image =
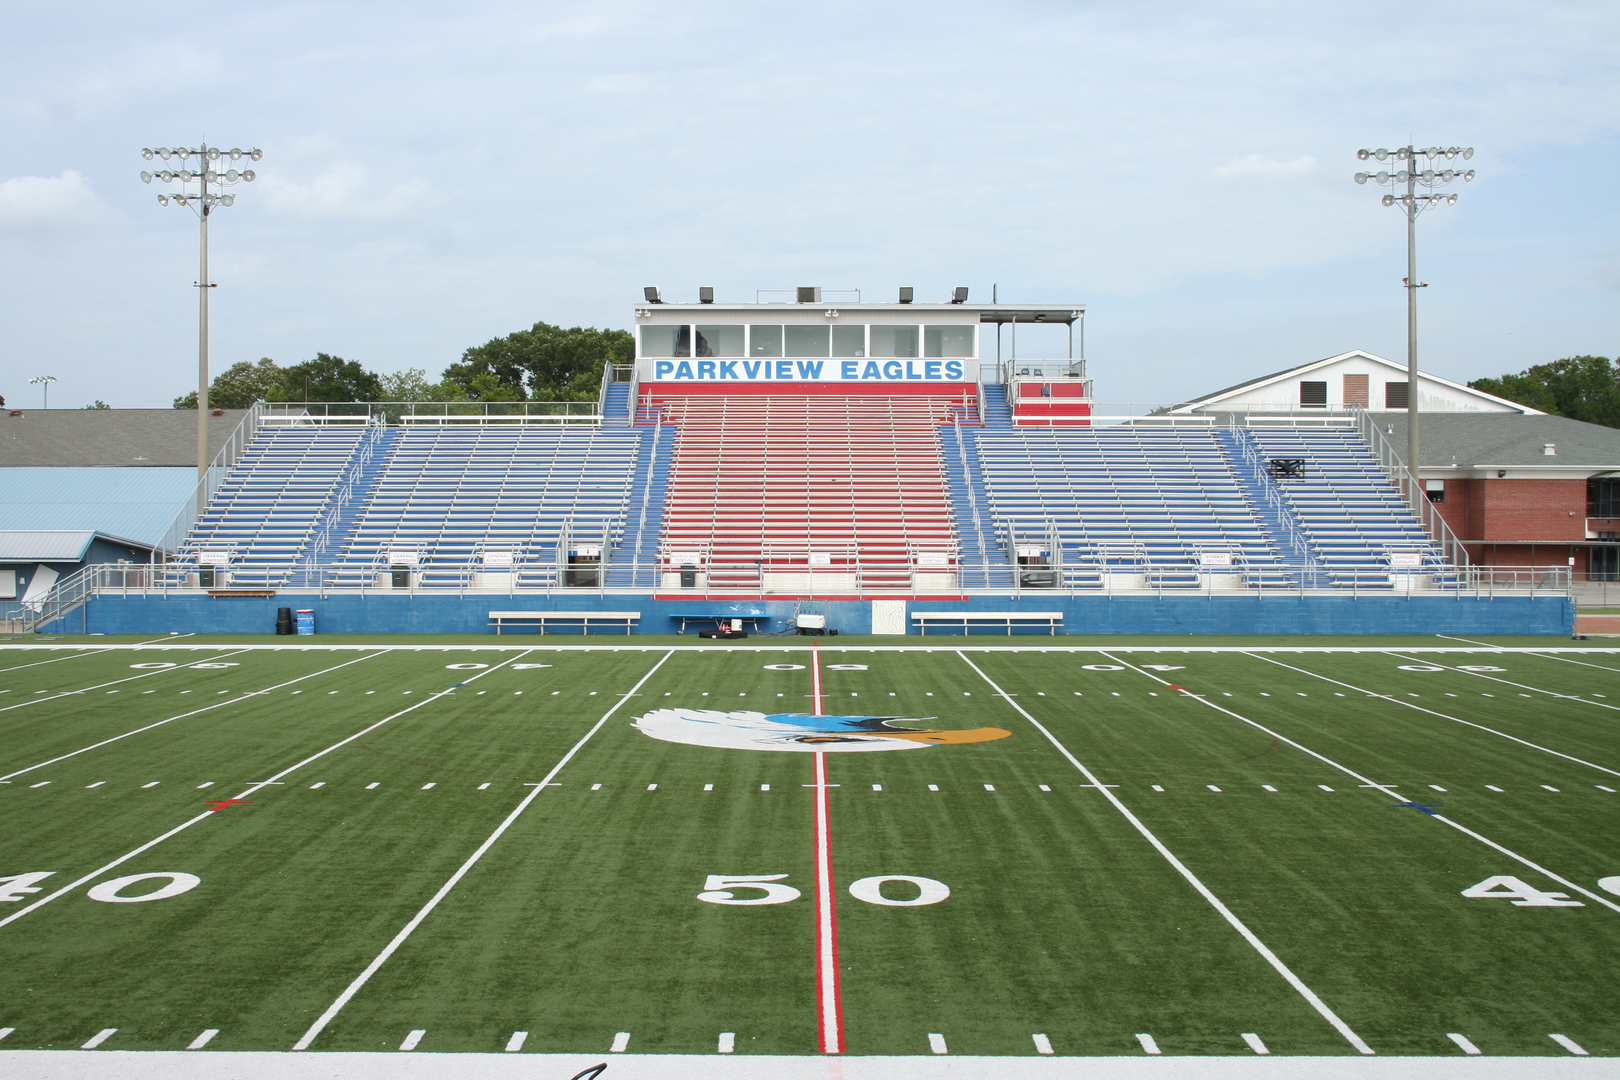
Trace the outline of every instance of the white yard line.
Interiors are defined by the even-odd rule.
[[[47,660],[37,661],[6,668],[0,668],[0,673],[8,672],[53,663],[90,656],[102,655],[109,650],[104,648],[91,651],[81,652],[66,656],[56,657]]]
[[[1253,658],[1376,698],[1459,724],[1477,729],[1553,756],[1561,758],[1620,778],[1620,770],[1612,769],[1529,741],[1481,724],[1456,717],[1389,695],[1379,693],[1306,669],[1293,666],[1267,656],[1255,655]]]
[[[0,920],[0,927],[5,927],[44,905],[69,893],[213,815],[217,810],[209,810],[194,816],[167,832],[113,860],[94,871],[41,898]],[[436,693],[382,719],[294,764],[263,781],[255,782],[228,802],[240,801],[268,786],[282,783],[284,777],[360,738],[400,717],[431,703],[452,692],[453,687]],[[462,686],[496,671],[525,655],[521,653],[463,680]]]
[[[182,664],[171,667],[144,671],[137,675],[43,697],[34,697],[14,705],[0,707],[0,712],[10,711],[31,705],[83,694],[99,689],[162,674],[190,669],[194,664],[216,662],[227,657],[239,655],[245,650],[239,649],[232,651],[222,652],[198,659],[187,664]]]
[[[1364,775],[1268,727],[1227,708],[1204,696],[1183,688],[1179,691],[1185,696],[1265,733],[1290,746],[1357,780],[1362,788],[1376,791],[1400,803],[1411,803],[1411,799],[1396,792],[1388,786],[1375,783]],[[1443,815],[1431,811],[1426,815],[1488,846],[1502,854],[1620,914],[1620,905],[1585,888]],[[1100,654],[1165,686],[1172,685],[1157,675],[1111,656],[1106,651],[1096,650]]]
[[[314,678],[369,659],[382,654],[374,653],[260,690],[247,692],[241,696],[164,719],[7,774],[0,775],[0,781],[8,780],[175,721],[231,705],[238,704],[248,698],[263,695],[307,679]]]
[[[1047,729],[962,652],[957,654],[1009,705],[1035,727],[1113,806],[1160,854],[1248,943],[1325,1020],[1361,1054],[1370,1055],[1375,1052],[1273,952],[1183,863],[1164,844],[1137,816]]]
[[[673,654],[671,649],[628,691],[624,693],[557,763],[551,770],[452,875],[352,982],[342,992],[294,1045],[292,1050],[306,1050],[336,1016],[425,920],[454,887],[481,859],[539,795],[547,789],[556,776],[623,705],[630,700]],[[498,669],[510,660],[477,674],[482,675]]]
[[[1491,675],[1492,674],[1447,665],[1431,659],[1422,662],[1454,672],[1484,679],[1497,683],[1562,699],[1581,703],[1614,711],[1620,711],[1620,706],[1592,700],[1575,695],[1563,694]],[[1391,650],[1386,654],[1394,658],[1417,662],[1417,657],[1406,656]]]

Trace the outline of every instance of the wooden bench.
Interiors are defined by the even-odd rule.
[[[498,637],[506,624],[536,625],[543,636],[548,622],[581,623],[582,633],[588,633],[591,623],[624,624],[626,636],[630,634],[632,625],[641,619],[641,612],[587,611],[573,611],[550,610],[546,611],[489,611],[489,622],[495,626]]]
[[[912,621],[919,626],[920,633],[925,636],[930,624],[960,624],[964,635],[968,633],[970,625],[1005,625],[1009,637],[1015,624],[1022,623],[1047,626],[1051,635],[1055,636],[1056,628],[1063,620],[1063,612],[1014,611],[1010,612],[966,611],[930,611],[912,613]]]

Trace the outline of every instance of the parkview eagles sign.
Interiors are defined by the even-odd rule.
[[[967,380],[965,359],[777,359],[773,358],[699,359],[659,359],[642,358],[639,376],[642,382],[725,382],[748,383],[775,382],[962,382]]]

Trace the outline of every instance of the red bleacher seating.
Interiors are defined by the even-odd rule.
[[[912,394],[831,396],[764,394],[732,397],[704,395],[673,396],[660,400],[664,422],[679,425],[665,518],[664,551],[704,553],[709,587],[759,588],[760,574],[813,572],[817,579],[850,581],[858,591],[911,587],[911,570],[923,552],[954,565],[956,545],[935,428],[960,401],[951,397]]]

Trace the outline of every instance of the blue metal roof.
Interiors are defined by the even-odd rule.
[[[11,530],[89,530],[148,544],[156,546],[197,486],[196,469],[169,467],[4,467],[0,469],[0,528]]]

